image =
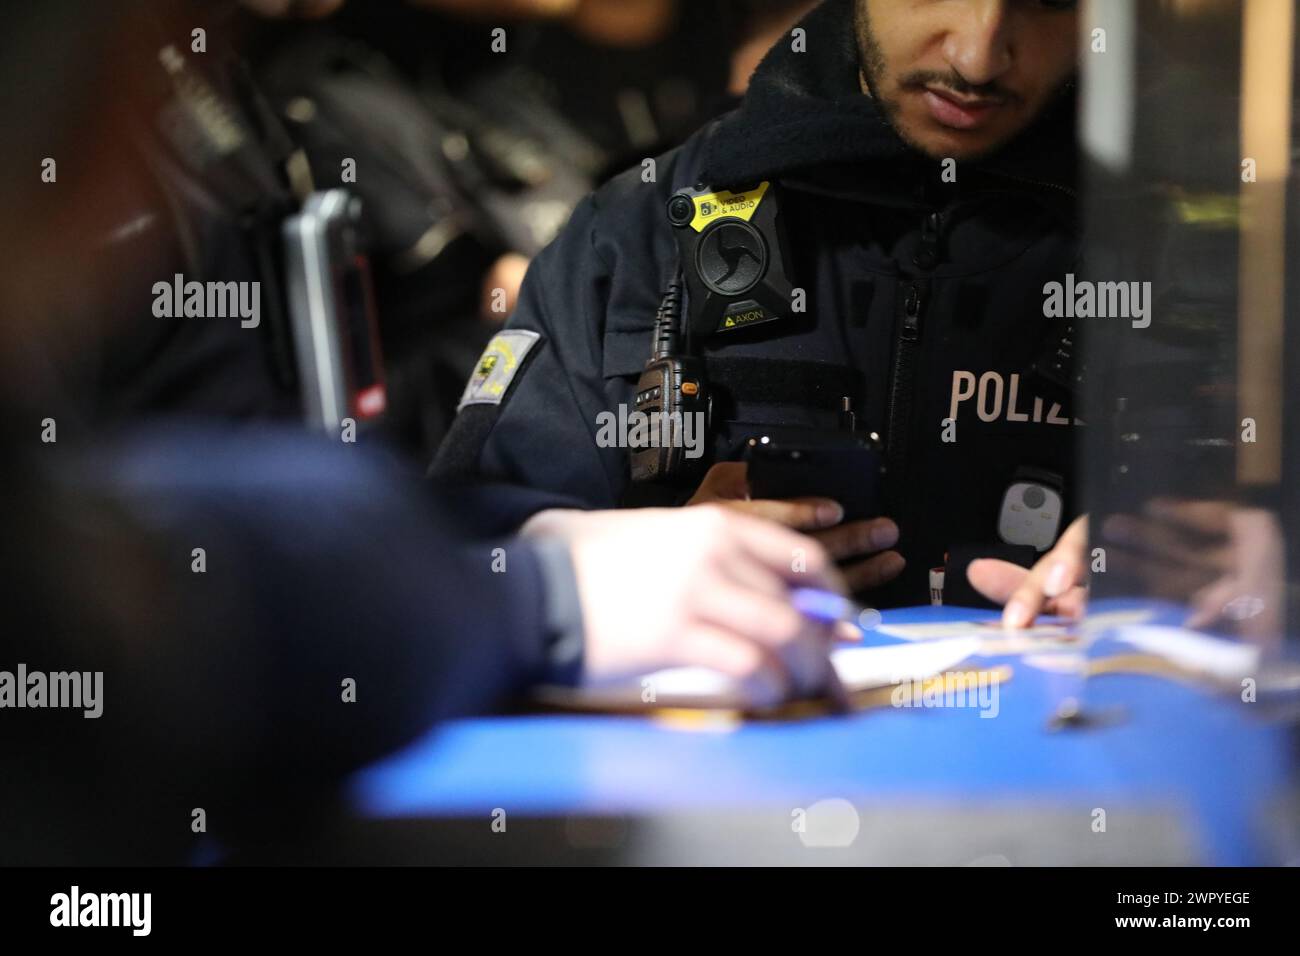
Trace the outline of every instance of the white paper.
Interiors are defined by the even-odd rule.
[[[976,636],[875,647],[846,647],[832,652],[832,660],[841,681],[848,690],[853,691],[927,678],[956,666],[978,652],[981,641]]]
[[[1260,649],[1252,645],[1212,638],[1188,629],[1169,626],[1140,625],[1120,628],[1114,636],[1118,640],[1128,643],[1147,653],[1162,657],[1182,668],[1226,681],[1236,681],[1256,673],[1260,656]]]
[[[999,621],[962,621],[958,622],[946,622],[880,625],[875,629],[881,633],[905,640],[915,642],[972,637],[1000,637],[1011,635],[1028,638],[1058,638],[1070,634],[1070,628],[1063,624],[1043,624],[1024,629],[1010,630],[1004,629]]]
[[[739,705],[740,696],[737,684],[730,677],[705,667],[679,667],[657,671],[629,681],[599,687],[571,689],[545,688],[537,695],[543,700],[566,705],[588,707],[642,705],[677,707],[717,707]],[[966,638],[870,647],[850,646],[838,648],[831,653],[831,660],[842,683],[851,692],[927,678],[957,666],[979,650],[979,638]]]

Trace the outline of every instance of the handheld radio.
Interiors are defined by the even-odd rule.
[[[693,472],[695,462],[687,456],[682,432],[689,421],[699,422],[701,437],[707,428],[709,401],[703,359],[678,354],[681,305],[681,278],[679,273],[671,281],[656,316],[652,356],[638,380],[634,405],[637,411],[649,416],[655,438],[662,438],[631,451],[631,477],[634,482],[653,482],[680,478]]]

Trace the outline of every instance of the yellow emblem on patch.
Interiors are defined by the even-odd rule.
[[[500,404],[504,398],[528,354],[541,338],[540,334],[529,330],[507,330],[499,333],[488,343],[467,384],[458,407],[458,411],[468,405],[479,404]]]

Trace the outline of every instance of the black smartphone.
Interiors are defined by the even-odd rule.
[[[748,477],[751,497],[757,499],[780,499],[819,497],[835,500],[844,508],[846,521],[879,517],[882,512],[883,459],[878,450],[866,442],[847,437],[835,442],[806,442],[756,439],[747,449]]]

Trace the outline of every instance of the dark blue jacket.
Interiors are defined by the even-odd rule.
[[[206,837],[231,848],[309,826],[343,775],[422,734],[444,718],[488,709],[539,680],[554,679],[563,573],[548,546],[468,537],[459,523],[490,524],[492,506],[513,524],[531,509],[526,491],[482,489],[470,500],[430,494],[425,483],[351,446],[281,430],[206,427],[200,430],[163,430],[87,454],[59,444],[7,444],[9,466],[0,481],[5,509],[6,604],[13,614],[0,639],[0,671],[103,672],[101,717],[86,720],[81,710],[3,709],[0,716],[0,862],[7,864],[179,863],[202,844],[189,825],[194,807],[207,815]],[[344,681],[353,681],[354,700],[345,700]]]
[[[1003,493],[1021,466],[1050,471],[1066,479],[1066,522],[1072,509],[1073,415],[1070,390],[1029,371],[1062,333],[1043,317],[1043,286],[1073,270],[1079,254],[1073,183],[1076,165],[1073,92],[1069,92],[1013,143],[985,162],[958,164],[956,184],[942,181],[940,166],[904,144],[861,91],[849,0],[830,0],[805,19],[807,52],[797,53],[785,39],[762,61],[742,106],[656,161],[655,182],[645,182],[639,166],[611,181],[580,205],[564,233],[532,264],[509,328],[540,333],[499,404],[465,405],[435,463],[435,472],[477,475],[577,497],[591,507],[613,507],[630,501],[628,451],[596,445],[597,415],[633,401],[637,378],[650,356],[652,323],[676,254],[664,208],[673,191],[693,183],[736,189],[764,178],[777,182],[790,243],[792,283],[807,292],[807,313],[710,339],[704,349],[716,401],[709,461],[737,458],[745,438],[778,425],[836,427],[841,396],[851,392],[860,426],[878,433],[887,445],[887,512],[899,522],[908,570],[876,603],[925,603],[928,568],[941,565],[950,548],[994,542]],[[956,417],[955,441],[943,441],[944,419]]]

